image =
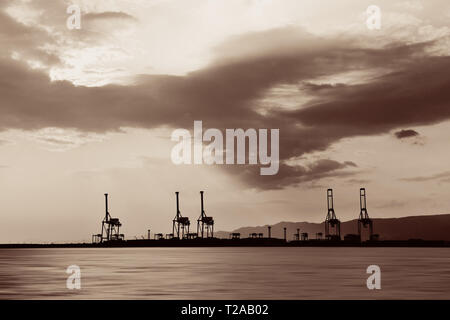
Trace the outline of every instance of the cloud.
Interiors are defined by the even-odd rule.
[[[133,16],[123,12],[90,12],[82,15],[82,29],[88,30],[92,32],[102,32],[113,33],[122,32],[129,27],[137,23],[137,19]]]
[[[375,208],[384,209],[395,208],[404,207],[407,203],[404,201],[395,200],[391,200],[383,204],[375,205],[374,206]]]
[[[354,184],[358,184],[362,185],[367,184],[371,181],[367,179],[350,179],[345,182],[352,185]]]
[[[52,128],[48,128],[42,129],[25,134],[26,138],[30,139],[37,142],[49,151],[66,151],[83,145],[89,142],[100,142],[106,139],[105,137],[101,135],[79,132],[75,130],[56,128]]]
[[[99,13],[88,13],[83,15],[83,20],[92,22],[93,21],[115,20],[127,20],[134,21],[137,19],[131,15],[128,14],[123,12],[101,12]]]
[[[241,167],[235,166],[229,168],[229,171],[240,177],[242,181],[255,188],[264,190],[271,189],[282,189],[287,186],[294,186],[303,183],[316,181],[321,179],[337,177],[346,177],[358,173],[350,169],[357,168],[356,164],[350,161],[340,162],[328,159],[321,159],[306,165],[288,165],[284,163],[280,164],[279,174],[272,176],[258,176],[258,169],[250,166]]]
[[[419,134],[417,131],[410,129],[406,130],[401,130],[394,133],[397,139],[402,139],[419,136]]]
[[[429,56],[427,49],[438,41],[419,43],[394,43],[381,48],[370,48],[354,39],[339,37],[324,38],[309,34],[297,28],[289,27],[248,34],[233,38],[217,48],[216,57],[208,66],[183,76],[157,75],[144,75],[137,77],[132,85],[108,85],[101,87],[76,86],[67,81],[49,81],[48,76],[40,70],[31,70],[20,62],[3,57],[0,61],[2,84],[0,88],[0,130],[14,128],[33,130],[49,127],[69,128],[80,131],[101,133],[118,130],[122,127],[154,128],[164,126],[176,128],[191,128],[194,120],[202,120],[206,128],[280,128],[280,170],[278,176],[260,177],[256,167],[242,166],[226,168],[232,175],[238,169],[240,179],[252,187],[264,189],[277,189],[314,179],[351,174],[345,170],[355,166],[350,162],[341,163],[331,160],[321,160],[311,165],[287,165],[285,161],[313,152],[326,150],[329,146],[343,138],[382,134],[399,127],[406,126],[434,124],[450,118],[450,83],[447,72],[450,67],[450,56]],[[309,101],[288,110],[272,104],[260,113],[261,103],[270,96],[270,89],[286,84],[299,86],[298,95],[308,95]],[[312,81],[338,75],[343,73],[363,70],[384,70],[363,83],[348,84],[323,83],[312,85]]]
[[[44,64],[49,65],[60,63],[58,56],[44,49],[45,45],[54,42],[52,38],[45,30],[37,28],[30,27],[14,20],[11,16],[0,10],[0,46],[2,49],[0,52],[0,58],[6,59],[7,62],[13,54],[20,56],[23,61],[31,60],[38,61]]]
[[[450,180],[450,171],[445,171],[447,172],[444,172],[432,175],[426,176],[421,176],[406,178],[401,179],[402,181],[413,182],[423,182],[436,180],[440,180],[444,182],[448,181],[449,178]]]

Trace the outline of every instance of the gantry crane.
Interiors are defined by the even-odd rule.
[[[366,195],[366,191],[365,188],[360,188],[360,213],[358,221],[358,234],[361,240],[362,230],[362,228],[369,228],[369,239],[372,240],[373,236],[373,222],[370,218],[367,211]]]
[[[102,222],[102,230],[100,234],[93,235],[93,242],[99,242],[101,243],[111,241],[117,241],[124,240],[124,234],[120,234],[120,228],[122,225],[118,218],[112,218],[109,212],[108,207],[108,195],[109,194],[105,193],[105,217]]]
[[[176,215],[173,220],[173,227],[172,238],[184,239],[187,235],[189,231],[190,222],[188,217],[183,217],[180,212],[179,207],[179,192],[175,192],[176,196],[176,206],[177,210]]]
[[[332,240],[341,240],[340,229],[340,220],[338,219],[337,218],[334,210],[333,191],[332,189],[328,189],[327,192],[327,201],[328,211],[327,216],[325,222],[325,235],[327,239]]]
[[[204,191],[200,191],[201,199],[201,213],[197,221],[197,234],[200,234],[201,238],[204,238],[204,234],[206,230],[206,238],[213,238],[214,228],[214,221],[213,217],[208,217],[205,212],[204,209],[204,202],[203,197]]]

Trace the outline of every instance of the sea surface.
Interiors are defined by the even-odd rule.
[[[6,299],[450,299],[450,249],[443,248],[274,248],[103,248],[39,249],[0,249],[0,299]],[[370,275],[366,273],[368,265],[378,265],[381,270],[381,290],[371,290],[367,289],[366,280]],[[66,284],[68,276],[66,269],[71,265],[79,266],[81,273],[81,289],[67,289]]]

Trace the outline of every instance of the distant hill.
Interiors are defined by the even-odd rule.
[[[380,240],[405,240],[412,239],[435,240],[443,240],[450,241],[450,214],[443,214],[439,215],[430,215],[414,216],[395,218],[381,218],[373,219],[374,229],[374,233],[380,235]],[[320,232],[324,233],[324,223],[294,222],[280,222],[272,226],[271,233],[272,237],[277,238],[283,238],[283,228],[287,227],[287,236],[288,240],[293,239],[293,235],[299,227],[301,233],[308,232],[310,240],[315,238],[316,233]],[[241,238],[245,238],[251,233],[263,233],[266,238],[268,234],[268,225],[263,226],[244,227],[231,231],[232,232],[241,233]],[[347,234],[357,234],[357,219],[346,221],[341,223],[341,233],[342,237]],[[215,236],[221,238],[228,238],[230,232],[218,231]]]

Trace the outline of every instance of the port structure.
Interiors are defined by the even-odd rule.
[[[161,233],[155,233],[154,235],[154,239],[157,240],[164,240],[164,235]]]
[[[340,227],[340,223],[341,223],[339,219],[337,219],[334,209],[333,190],[328,188],[327,193],[327,203],[328,211],[325,222],[325,237],[329,240],[341,240]]]
[[[258,238],[263,238],[264,234],[263,236],[263,233],[250,233],[249,236],[249,238],[255,239]]]
[[[201,213],[197,221],[197,235],[199,235],[199,237],[204,238],[205,234],[205,230],[206,232],[206,238],[213,238],[214,228],[214,221],[213,217],[208,217],[205,212],[204,209],[204,199],[203,197],[204,191],[200,191],[201,199]]]
[[[297,233],[296,233],[292,236],[294,236],[294,241],[299,241],[300,239],[300,229],[297,229]]]
[[[105,216],[102,222],[102,230],[100,234],[93,235],[92,241],[95,243],[100,243],[112,241],[117,241],[124,240],[124,234],[120,234],[120,228],[122,225],[118,218],[112,218],[109,212],[108,205],[108,195],[109,194],[105,193]]]
[[[358,234],[360,239],[361,239],[362,233],[362,229],[364,228],[368,228],[369,230],[369,239],[371,240],[374,238],[373,233],[373,221],[369,216],[367,211],[366,192],[365,188],[360,188],[360,212],[358,220]]]
[[[188,217],[183,217],[181,214],[179,204],[179,191],[175,192],[176,196],[176,215],[173,220],[173,227],[172,234],[170,234],[166,237],[172,239],[176,238],[178,239],[182,239],[186,238],[189,233],[190,222]]]
[[[237,240],[239,240],[241,235],[240,233],[231,233],[230,235],[230,239]]]

